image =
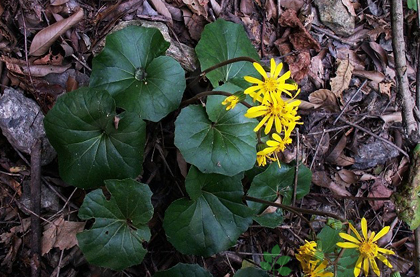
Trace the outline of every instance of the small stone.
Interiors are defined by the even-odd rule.
[[[24,96],[22,92],[11,88],[6,88],[3,95],[0,98],[0,127],[4,136],[8,139],[9,143],[18,150],[31,155],[31,150],[33,145],[37,139],[41,139],[42,143],[42,152],[41,165],[45,165],[51,162],[56,157],[56,152],[47,139],[43,123],[44,116],[40,108],[35,101]]]
[[[355,23],[355,17],[351,15],[347,9],[341,1],[331,0],[315,0],[315,4],[317,5],[321,22],[332,30],[333,30],[335,34],[344,36],[348,37],[354,33]]]

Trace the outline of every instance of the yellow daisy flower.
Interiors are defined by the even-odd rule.
[[[254,129],[256,133],[265,123],[266,125],[264,131],[266,135],[270,132],[274,124],[276,132],[280,134],[283,130],[285,131],[289,129],[293,130],[296,124],[301,123],[297,121],[302,117],[297,116],[297,110],[301,100],[290,99],[285,101],[280,97],[280,93],[272,93],[263,100],[262,105],[257,106],[249,108],[245,116],[249,118],[254,118],[262,116],[264,117]],[[298,91],[295,97],[300,92]]]
[[[304,274],[305,277],[332,277],[335,275],[331,272],[325,271],[325,270],[328,265],[328,261],[326,260],[320,263],[319,262],[318,260],[314,261],[306,261],[306,259],[304,263],[301,262]]]
[[[365,218],[362,218],[361,222],[361,226],[363,238],[357,231],[350,222],[349,227],[356,237],[354,237],[346,233],[339,233],[340,237],[350,242],[341,242],[337,243],[337,246],[343,248],[357,248],[360,254],[355,266],[354,273],[355,277],[359,276],[362,268],[366,277],[369,272],[369,267],[371,267],[376,275],[380,277],[380,271],[376,262],[374,258],[378,258],[383,263],[390,268],[392,268],[391,264],[383,254],[396,254],[391,250],[378,247],[377,242],[380,238],[387,234],[390,228],[389,226],[384,227],[378,234],[367,230],[367,222]]]
[[[241,101],[239,97],[235,95],[231,95],[226,98],[225,99],[222,103],[222,105],[227,105],[226,110],[228,110],[233,109],[236,105],[238,103]]]
[[[287,94],[292,97],[291,93],[289,92],[297,89],[297,84],[289,84],[285,82],[290,78],[291,73],[288,71],[284,74],[280,76],[279,75],[283,67],[283,63],[276,64],[275,60],[272,58],[270,62],[271,64],[270,73],[268,74],[259,63],[253,63],[254,67],[262,76],[263,80],[258,79],[254,77],[248,76],[244,76],[245,80],[254,85],[244,91],[245,94],[249,94],[253,99],[262,102],[262,98],[268,93],[279,92],[279,93],[283,92]]]
[[[271,156],[271,153],[266,154],[262,149],[261,151],[257,152],[257,162],[258,166],[263,166],[267,165],[267,159],[273,161],[277,161],[277,158]]]
[[[317,244],[315,241],[306,241],[305,239],[305,244],[299,247],[298,252],[299,253],[295,255],[296,257],[299,261],[306,260],[312,260],[314,257],[316,252]]]

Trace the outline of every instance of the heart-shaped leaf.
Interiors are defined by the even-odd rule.
[[[254,177],[254,178],[247,195],[257,198],[263,199],[269,201],[275,201],[279,194],[283,196],[282,201],[283,204],[290,204],[293,197],[294,178],[295,174],[295,169],[294,165],[282,164],[280,168],[277,163],[273,163],[263,172]],[[311,171],[303,165],[300,164],[298,174],[298,183],[296,193],[296,199],[300,199],[309,193],[311,181]],[[247,201],[249,207],[253,209],[258,214],[262,212],[267,206],[256,202]],[[253,218],[261,224],[265,222],[264,220],[258,221],[261,216],[257,216]],[[270,214],[262,216],[270,216]],[[268,227],[272,227],[270,223]]]
[[[200,40],[196,47],[196,53],[201,65],[202,71],[216,64],[233,58],[247,56],[259,61],[259,57],[254,47],[250,41],[241,25],[230,22],[220,19],[205,26],[204,31],[202,32]],[[251,62],[236,62],[231,64],[221,67],[206,74],[206,76],[211,82],[214,88],[219,86],[220,82],[225,82],[229,81],[238,85],[246,83],[243,79],[244,76],[256,76],[256,72]]]
[[[196,255],[209,256],[227,249],[236,243],[237,239],[249,226],[252,222],[251,216],[252,212],[249,208],[242,203],[243,191],[241,182],[242,174],[232,177],[214,174],[204,174],[194,167],[191,167],[186,179],[186,189],[192,200],[186,199],[180,199],[172,203],[168,208],[165,214],[164,223],[164,228],[169,241],[174,245],[177,250],[185,254],[192,254]]]
[[[180,263],[167,270],[158,272],[152,276],[155,277],[186,277],[184,276],[193,277],[213,277],[213,275],[203,268],[196,264],[186,264]]]
[[[157,122],[172,111],[178,108],[185,88],[185,75],[184,71],[177,61],[169,57],[163,56],[169,45],[158,30],[154,28],[147,28],[136,26],[130,26],[107,36],[105,48],[100,54],[93,59],[92,75],[90,81],[90,86],[107,89],[116,101],[117,106],[140,114],[142,118]]]
[[[250,119],[245,117],[246,108],[239,103],[234,109],[227,111],[221,103],[225,97],[221,96],[209,96],[207,100],[206,111],[202,106],[190,105],[182,110],[175,123],[175,144],[181,152],[186,161],[196,166],[204,173],[216,173],[231,176],[252,168],[256,160],[256,135],[253,130],[257,122],[255,119]]]
[[[151,203],[151,199],[152,193],[147,185],[135,181],[131,179],[126,179],[122,180],[106,180],[105,184],[111,196],[108,201],[100,189],[95,190],[87,194],[77,216],[83,220],[94,218],[95,222],[90,230],[85,231],[77,235],[79,245],[89,263],[103,267],[110,268],[114,270],[122,270],[133,265],[141,263],[147,251],[143,248],[142,243],[150,239],[150,231],[147,224],[153,214],[153,207]]]
[[[135,178],[141,172],[145,139],[145,124],[136,113],[125,112],[117,115],[115,102],[108,92],[101,90],[82,88],[59,97],[55,105],[43,120],[48,138],[58,154],[60,176],[66,182],[74,186],[85,188],[93,188],[103,185],[103,181],[107,179]]]

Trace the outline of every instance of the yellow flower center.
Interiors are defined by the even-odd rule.
[[[273,78],[269,77],[265,79],[263,85],[264,90],[268,92],[275,92],[277,88],[277,80]]]
[[[374,243],[367,241],[365,241],[361,243],[359,247],[359,251],[364,258],[372,258],[377,256],[378,252],[378,246]]]

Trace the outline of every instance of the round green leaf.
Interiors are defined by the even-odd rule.
[[[90,86],[105,89],[116,99],[117,106],[140,114],[142,118],[156,122],[172,111],[178,108],[185,88],[185,75],[184,71],[177,61],[169,57],[163,56],[169,45],[165,40],[158,29],[135,26],[130,26],[107,36],[105,48],[100,54],[93,59],[92,75],[90,81]]]
[[[269,277],[269,275],[264,271],[263,270],[251,267],[246,267],[248,268],[245,268],[238,270],[234,276],[235,277]]]
[[[242,174],[232,177],[228,177],[215,174],[204,174],[198,171],[195,167],[191,167],[186,180],[187,191],[193,200],[184,199],[180,199],[172,203],[168,208],[165,214],[164,223],[164,228],[169,241],[174,245],[177,250],[185,254],[191,254],[205,256],[210,256],[214,254],[227,249],[236,243],[237,239],[249,226],[252,222],[251,216],[252,212],[249,208],[242,203],[243,191],[241,182]]]
[[[272,163],[264,172],[254,177],[253,181],[247,195],[257,198],[263,199],[269,201],[275,201],[279,194],[283,196],[283,204],[290,204],[293,196],[293,192],[295,171],[295,166],[286,164],[282,164],[280,169],[277,163]],[[312,173],[308,168],[300,164],[298,174],[298,182],[296,194],[296,199],[300,199],[309,193]],[[259,214],[268,206],[256,202],[247,201],[249,207]],[[258,216],[253,219],[257,220]]]
[[[155,277],[186,277],[184,276],[193,277],[213,277],[213,275],[203,268],[196,264],[186,264],[180,263],[167,270],[158,272],[152,276]]]
[[[57,102],[44,119],[44,123],[47,135],[51,143],[58,153],[60,175],[64,181],[74,186],[84,188],[94,188],[102,185],[104,180],[114,178],[134,178],[141,172],[145,139],[145,124],[136,113],[125,112],[118,115],[116,113],[115,100],[105,91],[86,88],[82,88],[66,94],[58,98]]]
[[[221,103],[225,97],[221,96],[211,96],[207,98],[206,111],[202,106],[190,105],[182,110],[175,123],[175,144],[182,154],[186,161],[194,165],[204,173],[216,173],[229,176],[233,176],[241,172],[252,168],[256,160],[256,135],[253,130],[257,123],[256,119],[250,119],[245,117],[246,108],[239,103],[234,109],[227,111]]]
[[[196,53],[201,65],[202,71],[212,66],[232,58],[247,56],[259,61],[259,57],[254,47],[247,36],[243,26],[220,19],[216,21],[206,25],[202,33],[201,38],[196,47]],[[206,76],[211,82],[214,88],[218,86],[220,82],[225,82],[230,81],[239,85],[243,82],[243,76],[255,76],[256,72],[251,62],[236,62],[231,64],[221,67],[206,74]]]
[[[147,224],[153,214],[153,207],[151,203],[151,199],[152,193],[147,185],[135,181],[131,179],[126,179],[122,180],[106,180],[105,185],[111,195],[111,199],[107,200],[100,189],[95,190],[87,194],[81,207],[78,215],[80,219],[87,220],[94,217],[95,221],[91,229],[77,234],[78,243],[88,262],[92,264],[117,270],[122,270],[133,265],[141,263],[147,251],[143,248],[142,243],[150,239],[150,231]]]

